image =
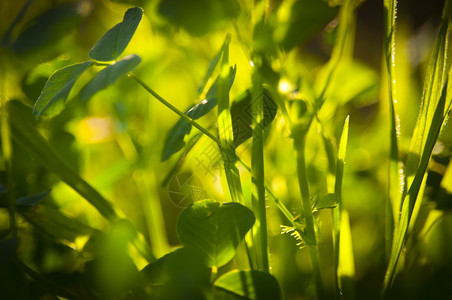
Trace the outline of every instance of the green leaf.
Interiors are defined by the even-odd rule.
[[[279,285],[276,279],[271,275],[264,272],[253,270],[242,271],[240,270],[234,270],[220,277],[215,283],[215,287],[223,289],[250,300],[276,300],[282,298]]]
[[[20,198],[15,201],[16,205],[25,206],[33,206],[38,204],[49,194],[51,190],[50,190],[37,194]]]
[[[227,263],[235,255],[236,249],[241,241],[254,223],[255,219],[253,213],[246,207],[238,203],[220,203],[213,200],[205,200],[196,203],[188,207],[180,214],[177,224],[177,233],[183,245],[197,250],[205,256],[207,265],[219,267]]]
[[[192,126],[183,119],[179,119],[179,120],[175,125],[168,133],[165,143],[164,149],[162,155],[161,162],[166,160],[183,148],[185,144],[184,139],[185,135],[189,134]],[[205,99],[199,103],[191,107],[185,111],[185,114],[194,120],[198,119],[205,115],[213,109],[217,104],[217,93],[218,77],[215,83],[211,87],[208,92]],[[233,82],[235,78],[236,71],[236,67],[232,67],[234,68],[230,68],[230,87],[232,87]]]
[[[328,209],[335,208],[338,204],[338,199],[337,195],[333,193],[329,193],[319,199],[315,204],[312,211],[314,213],[319,211],[323,209]]]
[[[89,52],[89,57],[95,60],[102,61],[111,61],[117,59],[125,49],[133,36],[141,20],[144,11],[140,8],[136,7],[127,10],[124,16],[123,21],[119,23],[112,28],[103,36],[101,38]]]
[[[52,74],[46,83],[34,107],[33,114],[38,117],[43,115],[52,116],[60,112],[75,82],[78,78],[86,69],[92,65],[91,60],[86,62],[80,63],[68,66],[58,70]]]
[[[223,46],[222,46],[217,54],[209,63],[209,65],[205,75],[198,89],[198,93],[202,93],[208,80],[212,76],[213,72],[218,64],[219,61],[223,52]]]
[[[140,57],[134,54],[125,57],[115,63],[108,66],[102,70],[84,87],[80,93],[80,97],[83,101],[88,99],[101,90],[116,82],[119,78],[126,75],[138,66],[141,61]]]
[[[167,254],[144,268],[141,272],[146,278],[147,286],[146,288],[150,290],[152,299],[205,299],[202,291],[209,287],[210,271],[205,265],[204,259],[199,252],[193,249],[185,248],[179,248],[172,252]]]

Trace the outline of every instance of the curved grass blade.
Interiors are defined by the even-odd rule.
[[[242,241],[246,233],[250,230],[254,223],[255,219],[253,213],[246,207],[238,203],[220,203],[213,200],[203,200],[192,205],[183,210],[178,219],[177,226],[177,232],[180,240],[184,246],[195,249],[201,253],[206,257],[206,264],[210,267],[219,267],[225,264],[232,259],[240,242]]]
[[[406,181],[402,197],[402,204],[400,220],[394,234],[391,255],[386,272],[383,287],[383,295],[386,295],[393,283],[402,249],[406,242],[410,222],[412,222],[411,218],[425,174],[430,157],[443,123],[445,117],[449,112],[445,110],[447,89],[446,54],[448,50],[448,43],[447,34],[449,26],[449,18],[452,11],[452,1],[447,0],[444,8],[441,26],[433,50],[426,76],[426,81],[424,85],[424,94],[421,105],[421,109],[411,142],[405,173],[408,177]]]
[[[138,7],[134,7],[127,10],[124,16],[123,21],[119,23],[112,28],[103,36],[100,39],[90,51],[88,56],[92,59],[99,61],[111,61],[116,59],[120,56],[127,46],[132,38],[142,18],[143,10]]]
[[[52,116],[60,112],[75,82],[87,68],[92,65],[92,61],[86,61],[88,62],[79,63],[65,67],[56,71],[50,76],[34,106],[33,114],[38,117],[43,115],[48,116]]]
[[[116,82],[120,78],[126,75],[138,66],[141,61],[140,57],[134,54],[125,57],[115,63],[109,65],[98,73],[91,81],[87,83],[85,87],[80,91],[80,97],[83,101],[88,99],[101,90]]]
[[[433,149],[438,137],[446,116],[450,113],[450,107],[446,113],[444,111],[447,93],[447,80],[442,90],[442,94],[435,111],[432,121],[422,153],[418,169],[410,187],[403,200],[400,222],[394,236],[391,257],[385,276],[383,291],[384,295],[388,292],[393,283],[396,273],[397,267],[402,250],[406,242],[408,233],[409,226],[412,221],[412,215],[424,178]]]
[[[265,272],[253,270],[234,270],[225,274],[216,280],[215,285],[216,288],[220,288],[239,296],[242,298],[254,300],[275,300],[282,299],[281,291],[277,280],[271,275]]]

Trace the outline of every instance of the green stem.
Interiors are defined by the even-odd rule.
[[[262,130],[263,114],[263,91],[261,79],[259,74],[256,69],[253,74],[252,104],[253,126],[252,148],[251,175],[256,180],[252,180],[252,202],[253,210],[257,217],[257,232],[255,235],[255,239],[259,245],[258,254],[259,268],[265,272],[269,272],[268,247],[266,209],[265,196],[264,173],[263,142]]]
[[[132,73],[131,74],[130,72],[129,77],[133,78],[133,79],[160,102],[171,110],[178,115],[184,120],[188,122],[190,124],[195,127],[208,137],[219,145],[221,145],[221,141],[206,129],[195,121],[163,98],[152,89],[145,83],[140,79],[137,77]]]
[[[295,147],[297,159],[297,172],[301,197],[301,203],[306,226],[305,241],[309,250],[317,293],[318,298],[323,299],[325,298],[320,269],[319,258],[319,254],[314,222],[314,218],[312,213],[308,180],[307,177],[305,157],[305,141],[306,137],[304,133],[302,137],[295,137]]]

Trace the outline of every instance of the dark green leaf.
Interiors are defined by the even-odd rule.
[[[255,270],[242,271],[240,270],[234,270],[222,276],[215,282],[215,286],[250,300],[274,300],[281,299],[281,293],[279,285],[276,279],[271,275],[267,273]]]
[[[241,241],[254,223],[255,219],[253,213],[246,207],[238,203],[220,203],[213,200],[202,200],[186,208],[180,215],[178,219],[177,228],[178,235],[184,246],[195,249],[204,255],[208,266],[215,266],[219,267],[227,263],[235,254],[236,249]]]
[[[101,38],[89,52],[89,57],[95,60],[102,61],[111,61],[117,59],[125,49],[133,36],[141,20],[143,13],[142,8],[135,7],[127,10],[124,16],[123,21],[119,23],[112,28],[103,36]]]
[[[22,197],[16,200],[16,205],[25,206],[33,206],[38,204],[49,194],[51,190],[50,190],[37,194],[33,195],[24,197]]]
[[[75,82],[78,78],[86,69],[92,65],[91,61],[75,64],[58,70],[52,74],[46,83],[38,99],[35,104],[33,112],[34,116],[40,116],[44,115],[48,116],[52,116],[60,112]]]
[[[141,61],[140,57],[134,54],[125,57],[115,63],[111,64],[101,71],[84,87],[80,93],[80,97],[83,101],[88,99],[101,90],[107,87],[117,81],[121,77],[126,75],[135,68],[136,68]]]
[[[330,7],[327,1],[311,0],[298,0],[293,3],[291,7],[284,7],[284,9],[288,9],[291,13],[290,17],[286,25],[287,27],[285,34],[281,41],[282,46],[287,50],[288,50],[300,44],[305,42],[315,34],[322,30],[325,26],[335,18],[338,10],[336,7]]]
[[[164,149],[162,155],[161,162],[166,160],[183,148],[185,144],[184,139],[185,135],[189,134],[191,130],[191,125],[182,119],[180,119],[175,125],[168,133],[165,143]],[[198,119],[205,115],[213,109],[217,104],[217,91],[218,77],[215,83],[211,87],[208,92],[205,99],[199,103],[191,107],[185,111],[185,114],[194,120]],[[236,67],[230,69],[230,88],[232,85],[235,77],[236,71]]]
[[[142,271],[150,288],[152,299],[205,299],[203,292],[209,285],[210,274],[210,270],[205,266],[205,262],[202,256],[196,250],[187,248],[179,248],[145,267]]]

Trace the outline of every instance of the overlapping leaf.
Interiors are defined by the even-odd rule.
[[[139,65],[138,64],[142,61],[140,57],[134,54],[125,57],[115,63],[108,66],[102,70],[84,87],[80,93],[80,97],[83,101],[88,99],[101,90],[116,82],[120,78],[126,75]]]

